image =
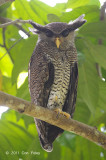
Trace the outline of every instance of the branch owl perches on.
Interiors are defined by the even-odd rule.
[[[33,34],[38,34],[38,41],[35,48],[30,60],[29,67],[29,84],[31,99],[31,101],[37,105],[39,105],[49,109],[55,110],[57,114],[62,114],[66,116],[66,118],[73,117],[73,115],[75,108],[77,92],[78,74],[78,70],[77,53],[74,41],[74,31],[81,26],[87,21],[83,19],[84,15],[81,15],[81,16],[71,23],[70,24],[58,22],[51,23],[44,26],[41,25],[31,21],[29,21],[30,23],[34,28],[29,28],[31,32],[35,33]],[[63,131],[62,129],[50,124],[35,118],[35,121],[40,141],[41,145],[43,149],[49,152],[51,152],[53,148],[52,145],[53,141],[55,140],[57,136],[61,134]]]

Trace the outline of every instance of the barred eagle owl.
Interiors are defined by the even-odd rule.
[[[78,74],[77,53],[76,48],[74,42],[74,31],[85,23],[86,21],[83,19],[84,15],[81,15],[81,16],[71,23],[70,24],[58,22],[51,23],[44,26],[38,24],[34,22],[30,21],[30,24],[35,28],[30,28],[30,29],[34,34],[38,34],[38,40],[35,48],[30,60],[29,67],[29,84],[31,99],[32,102],[36,104],[49,109],[54,110],[59,113],[64,115],[67,117],[71,116],[72,118],[75,108],[75,107],[77,92]],[[62,129],[50,124],[35,118],[35,121],[40,141],[41,145],[46,152],[51,152],[53,147],[52,146],[53,141],[55,140],[57,136],[61,134],[63,131]]]

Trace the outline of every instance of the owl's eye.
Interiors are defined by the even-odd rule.
[[[69,30],[65,29],[67,30],[65,30],[61,33],[63,37],[64,37],[68,36],[69,32]]]
[[[49,30],[46,31],[46,36],[48,37],[52,37],[53,36],[53,32]]]

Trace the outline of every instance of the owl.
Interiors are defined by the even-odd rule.
[[[56,114],[63,114],[66,118],[73,117],[73,112],[74,114],[77,92],[78,74],[78,70],[77,53],[74,41],[75,35],[74,31],[81,26],[87,21],[83,19],[84,15],[82,15],[74,21],[68,24],[67,23],[55,22],[43,26],[34,22],[30,21],[30,24],[35,28],[29,28],[31,32],[38,35],[38,40],[35,48],[30,60],[29,65],[29,75],[28,73],[29,81],[29,86],[31,98],[31,101],[35,104],[55,111]],[[34,118],[38,133],[39,137],[40,143],[43,149],[48,152],[51,152],[53,149],[52,142],[64,131],[60,128],[55,126],[38,119]]]

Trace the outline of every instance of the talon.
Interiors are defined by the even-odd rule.
[[[71,118],[70,114],[62,111],[60,114],[64,115],[67,119]]]
[[[68,119],[71,117],[69,113],[64,112],[59,108],[54,109],[55,112],[57,112],[57,114],[61,114],[67,118]]]
[[[60,113],[61,113],[61,109],[59,108],[55,108],[54,110],[57,114],[56,118],[57,116],[57,119]]]
[[[58,113],[62,112],[61,111],[61,109],[57,108],[55,108],[54,111]]]

